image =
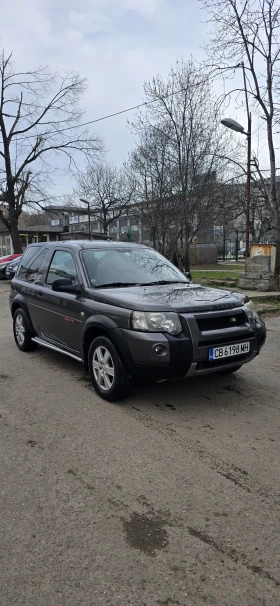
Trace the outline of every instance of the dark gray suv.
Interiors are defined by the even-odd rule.
[[[112,401],[123,398],[129,390],[133,375],[158,381],[212,373],[228,374],[235,371],[258,354],[265,341],[266,333],[264,324],[258,317],[251,301],[242,294],[209,288],[194,284],[174,266],[154,250],[145,246],[127,243],[99,241],[86,242],[68,241],[30,245],[25,251],[16,275],[11,284],[10,306],[12,315],[15,341],[20,350],[29,351],[40,345],[65,354],[83,363],[90,375],[95,389],[103,398]]]

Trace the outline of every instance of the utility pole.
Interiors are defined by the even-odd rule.
[[[244,87],[245,94],[247,115],[248,123],[247,134],[246,132],[248,145],[247,150],[247,175],[246,198],[246,257],[250,256],[249,236],[250,234],[250,209],[251,187],[251,138],[252,126],[251,113],[249,110],[248,94],[246,76],[244,62],[241,62],[242,69],[243,73]]]
[[[247,169],[247,176],[246,197],[246,257],[250,256],[249,236],[250,234],[250,210],[251,188],[251,113],[249,113],[248,118],[248,127],[247,138],[248,146]]]

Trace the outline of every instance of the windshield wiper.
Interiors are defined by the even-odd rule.
[[[122,282],[114,282],[112,283],[108,283],[95,286],[95,289],[108,288],[126,287],[129,286],[137,286],[141,285],[136,283]]]
[[[141,286],[159,285],[175,284],[179,283],[180,284],[189,284],[189,282],[180,280],[175,281],[163,280],[159,280],[161,281],[157,281],[146,283],[141,284]]]

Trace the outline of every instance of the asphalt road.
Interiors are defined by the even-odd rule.
[[[119,404],[108,404],[99,399],[84,376],[82,366],[67,358],[41,348],[29,354],[21,353],[14,344],[8,307],[8,283],[0,283],[0,290],[0,489],[1,493],[0,558],[0,605],[54,606],[171,606],[175,605],[276,606],[280,604],[279,443],[280,415],[280,318],[268,319],[268,340],[261,356],[233,377],[215,377],[155,385],[140,385],[126,401]]]

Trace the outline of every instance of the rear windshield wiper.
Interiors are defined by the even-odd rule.
[[[139,284],[135,283],[116,282],[112,283],[108,283],[95,286],[95,289],[108,288],[126,287],[129,286],[139,286]]]

